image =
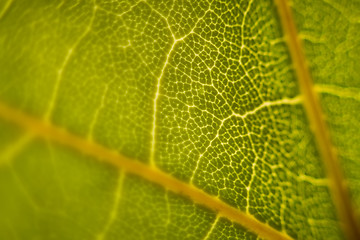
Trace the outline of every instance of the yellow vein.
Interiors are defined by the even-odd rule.
[[[330,186],[333,198],[340,218],[343,223],[344,230],[349,239],[360,239],[360,230],[355,213],[346,185],[344,184],[344,180],[338,160],[337,154],[331,142],[330,137],[317,96],[314,91],[314,88],[312,80],[306,61],[301,42],[299,38],[290,7],[287,0],[275,0],[287,43],[294,66],[301,90],[304,96],[304,105],[322,157],[326,171],[330,181]]]
[[[2,19],[8,11],[9,10],[11,5],[12,5],[13,1],[14,0],[9,0],[5,3],[4,7],[0,12],[0,19]]]
[[[51,117],[53,109],[56,103],[56,101],[58,97],[60,86],[64,73],[65,70],[68,64],[73,56],[75,51],[83,40],[90,32],[93,25],[97,9],[97,8],[96,4],[93,9],[92,15],[89,24],[79,37],[68,50],[64,59],[60,67],[57,72],[56,79],[52,93],[49,103],[48,109],[47,110],[45,114],[45,118],[47,121]]]
[[[155,162],[156,134],[157,115],[158,113],[157,107],[160,94],[160,89],[161,81],[164,75],[166,67],[168,66],[169,60],[172,53],[177,42],[178,41],[174,40],[170,49],[169,53],[167,54],[165,62],[161,70],[161,74],[160,75],[157,79],[156,91],[155,96],[153,102],[153,118],[151,135],[152,137],[151,145],[150,160],[150,164],[155,167]],[[175,39],[174,36],[172,37]]]
[[[332,85],[316,84],[314,87],[315,91],[319,93],[326,93],[343,98],[348,98],[353,99],[357,101],[360,101],[360,89],[356,88],[346,88],[338,86]]]
[[[22,151],[24,147],[28,145],[28,143],[32,140],[33,136],[30,134],[26,134],[22,136],[15,141],[10,143],[9,145],[6,149],[2,149],[0,156],[0,166],[10,164],[11,162],[14,158],[17,155]]]
[[[120,170],[117,184],[116,188],[114,201],[113,203],[113,207],[112,207],[110,212],[109,217],[101,232],[97,235],[97,240],[101,240],[105,239],[112,225],[113,225],[118,213],[118,209],[120,204],[120,202],[122,195],[123,181],[124,183],[125,173],[121,170]]]
[[[120,168],[127,172],[140,176],[145,179],[158,184],[175,193],[189,197],[195,203],[200,204],[216,212],[219,217],[224,217],[243,226],[260,237],[267,239],[291,240],[291,238],[283,232],[278,231],[254,218],[254,217],[243,212],[202,191],[165,173],[154,167],[144,164],[121,155],[115,151],[70,133],[63,129],[52,125],[48,122],[39,120],[20,111],[12,108],[1,102],[0,103],[0,117],[21,127],[40,137],[53,141],[93,157],[103,162]]]
[[[217,216],[211,226],[209,230],[203,239],[204,240],[210,239],[209,238],[213,232],[219,220],[219,216]]]
[[[96,110],[95,111],[94,115],[90,124],[89,127],[87,138],[91,141],[93,138],[93,134],[94,128],[97,123],[99,116],[100,112],[101,112],[105,105],[105,100],[108,92],[109,86],[109,84],[106,84],[103,91],[101,98],[100,103]]]

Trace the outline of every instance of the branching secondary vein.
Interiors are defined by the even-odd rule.
[[[288,5],[288,0],[275,0],[284,32],[286,36],[287,45],[288,45],[291,57],[293,61],[299,84],[304,97],[304,105],[316,139],[318,144],[319,150],[321,154],[327,174],[330,180],[330,184],[333,198],[338,211],[338,215],[343,222],[344,229],[349,239],[360,239],[360,226],[354,211],[347,188],[344,183],[344,178],[342,174],[340,165],[338,161],[338,157],[333,147],[327,127],[325,122],[320,104],[314,90],[313,82],[308,68],[306,64],[306,60],[297,31],[289,4]]]
[[[83,39],[90,33],[95,17],[97,9],[97,8],[96,4],[94,6],[91,18],[88,25],[80,36],[68,50],[63,61],[63,62],[58,70],[54,88],[49,102],[48,108],[45,114],[45,119],[49,120],[52,114],[53,109],[55,105],[58,95],[59,88],[64,74],[64,70],[65,70],[69,62],[73,56],[75,51]]]
[[[179,180],[155,168],[125,157],[116,152],[101,145],[87,140],[83,138],[70,133],[63,129],[50,124],[27,115],[0,102],[0,118],[4,119],[21,127],[40,137],[53,141],[93,157],[99,160],[117,167],[127,172],[135,174],[145,179],[160,185],[173,192],[179,194],[189,197],[195,203],[200,204],[216,212],[219,217],[224,217],[241,225],[250,231],[256,233],[260,238],[271,239],[288,240],[292,239],[287,234],[278,231],[266,224],[259,221],[252,216],[241,211],[223,202],[219,199],[208,194],[197,188]]]

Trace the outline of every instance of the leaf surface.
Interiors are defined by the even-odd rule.
[[[319,94],[324,112],[326,117],[332,139],[337,148],[344,171],[357,209],[360,203],[359,190],[359,160],[360,155],[359,148],[360,139],[357,133],[359,126],[359,112],[360,88],[358,65],[360,48],[359,47],[359,31],[360,29],[359,20],[360,3],[356,1],[323,1],[315,3],[311,1],[295,1],[293,6],[295,15],[295,19],[299,24],[300,35],[304,43],[305,50],[314,80],[314,88]],[[316,24],[308,23],[303,19],[312,16],[313,20]]]
[[[304,105],[306,97],[300,90],[299,81],[284,35],[286,31],[282,26],[275,4],[270,1],[157,1],[15,1],[0,2],[0,79],[1,83],[0,96],[0,195],[0,239],[7,239],[291,239],[344,239],[326,168],[323,163],[319,140],[313,132]],[[357,35],[358,20],[356,14],[346,14],[347,7],[327,2],[305,4],[294,0],[293,10],[315,85],[314,89],[319,91],[334,145],[338,148],[355,206],[359,203],[358,190],[358,142],[356,131],[359,100],[356,63]],[[348,26],[338,37],[328,38],[341,25],[321,28],[322,24],[340,12]],[[352,9],[360,9],[358,4],[353,2]]]

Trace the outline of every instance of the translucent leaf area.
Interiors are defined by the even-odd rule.
[[[301,90],[276,4],[267,0],[80,0],[76,1],[40,0],[0,0],[0,239],[97,239],[157,239],[343,239],[347,236],[342,227],[326,168],[312,124],[307,115]],[[360,71],[360,2],[328,0],[312,1],[293,0],[291,7],[313,81],[313,89],[318,94],[330,135],[340,162],[353,204],[353,211],[357,213],[360,205],[360,134]],[[227,206],[235,211],[229,213]]]

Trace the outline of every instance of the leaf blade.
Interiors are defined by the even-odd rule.
[[[49,125],[43,123],[18,111],[14,110],[0,102],[0,113],[1,117],[20,126],[45,139],[49,139],[88,155],[124,170],[125,171],[139,176],[150,181],[161,185],[177,194],[182,194],[188,197],[195,202],[203,205],[216,212],[221,216],[240,224],[255,233],[264,238],[269,239],[290,240],[291,238],[285,234],[278,231],[260,222],[251,216],[244,213],[224,203],[200,190],[195,188],[161,172],[152,166],[145,165],[134,160],[130,160],[123,156],[119,155],[115,152],[93,142],[89,142],[86,140],[65,132],[65,130]]]
[[[299,84],[304,95],[304,104],[318,144],[326,170],[331,182],[332,195],[337,208],[338,214],[344,223],[343,226],[350,240],[351,239],[360,239],[360,225],[356,216],[350,196],[347,187],[343,182],[344,178],[336,151],[334,149],[330,136],[327,125],[325,122],[319,100],[315,93],[312,78],[306,62],[301,41],[298,36],[297,30],[294,21],[289,4],[287,0],[276,0],[280,16],[284,31],[287,36],[287,41],[289,48],[295,67],[298,78]]]

